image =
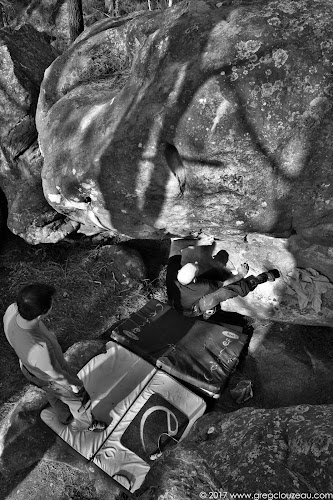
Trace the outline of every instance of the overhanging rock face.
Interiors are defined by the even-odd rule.
[[[168,233],[183,235],[201,228],[218,237],[229,231],[246,233],[256,231],[287,237],[294,230],[310,243],[330,245],[332,238],[332,92],[330,72],[333,46],[332,5],[331,1],[283,1],[217,8],[213,2],[198,1],[184,2],[163,12],[139,14],[119,21],[100,21],[85,31],[72,47],[54,62],[47,71],[41,89],[37,117],[39,141],[44,158],[43,185],[46,198],[55,209],[83,225],[139,237],[157,237]]]

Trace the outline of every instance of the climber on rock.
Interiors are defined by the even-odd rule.
[[[194,317],[203,316],[205,320],[216,312],[216,308],[221,302],[237,296],[243,297],[253,290],[260,284],[270,281],[275,281],[280,275],[279,271],[275,269],[262,273],[257,276],[252,275],[245,278],[250,268],[247,263],[242,264],[237,270],[237,275],[229,273],[230,277],[222,281],[218,279],[206,279],[207,273],[201,274],[199,267],[198,262],[189,262],[182,266],[181,262],[182,258],[181,252],[189,243],[184,240],[177,240],[171,244],[167,270],[166,283],[169,302],[174,308],[186,316]]]

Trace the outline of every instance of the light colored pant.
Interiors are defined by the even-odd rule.
[[[220,288],[213,292],[202,297],[194,307],[194,311],[200,314],[208,310],[212,309],[221,302],[225,301],[231,298],[238,296],[243,297],[245,296],[254,289],[247,280],[247,278],[240,280],[236,282]]]
[[[32,374],[22,365],[21,370],[23,374],[28,381],[45,391],[50,404],[54,410],[59,421],[65,424],[67,424],[74,418],[80,430],[87,428],[91,423],[93,419],[91,411],[91,403],[90,398],[83,406],[82,401],[82,395],[80,396],[74,393],[69,387],[60,385],[55,382],[50,382],[44,381],[36,377]]]

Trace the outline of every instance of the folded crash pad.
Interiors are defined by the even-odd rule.
[[[206,406],[202,399],[168,375],[117,343],[111,341],[106,344],[106,352],[95,357],[84,366],[78,374],[91,397],[92,408],[95,418],[107,422],[109,427],[103,432],[88,432],[80,429],[75,422],[67,426],[57,421],[52,407],[41,411],[41,419],[67,443],[84,457],[93,462],[106,473],[129,491],[133,492],[141,485],[154,460],[163,451],[185,437],[196,420],[204,413]]]
[[[192,385],[197,389],[214,397],[218,397],[237,363],[248,336],[242,333],[242,327],[228,324],[217,324],[184,316],[166,304],[154,299],[147,303],[144,307],[132,315],[111,332],[111,339],[124,346],[144,359],[180,380]]]

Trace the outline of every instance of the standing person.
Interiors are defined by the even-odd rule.
[[[261,274],[256,277],[252,276],[244,278],[247,273],[249,268],[247,264],[243,264],[238,270],[238,274],[222,282],[222,281],[211,279],[204,279],[198,275],[199,271],[199,267],[197,262],[193,263],[189,262],[183,266],[181,264],[181,247],[187,244],[185,239],[183,243],[179,240],[172,243],[167,269],[166,281],[168,298],[171,305],[184,315],[194,317],[204,315],[204,319],[206,319],[215,312],[215,307],[221,302],[236,296],[244,296],[255,289],[260,284],[269,281],[273,281],[280,276],[279,271],[275,269]]]
[[[35,283],[24,287],[18,293],[16,303],[11,304],[7,309],[3,318],[5,335],[18,357],[21,370],[29,382],[41,388],[46,392],[49,402],[53,408],[59,421],[66,425],[70,424],[74,419],[79,429],[91,431],[103,431],[108,426],[103,422],[94,420],[90,410],[91,403],[88,398],[82,382],[75,374],[72,374],[66,362],[61,348],[54,333],[47,329],[42,320],[51,312],[53,297],[56,291],[54,287],[43,283]]]

